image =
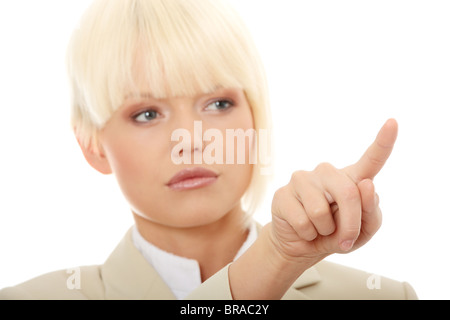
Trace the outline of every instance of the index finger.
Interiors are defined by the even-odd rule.
[[[358,162],[344,169],[354,182],[358,183],[365,179],[373,179],[383,167],[392,152],[398,133],[398,122],[394,119],[389,119],[380,130],[375,140],[372,144],[366,151]]]

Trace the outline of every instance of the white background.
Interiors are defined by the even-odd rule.
[[[312,170],[318,163],[327,162],[342,167],[357,161],[387,119],[396,117],[400,126],[398,142],[389,162],[375,180],[384,214],[383,227],[371,242],[355,253],[330,257],[332,261],[411,283],[421,299],[449,299],[450,271],[449,253],[450,211],[449,207],[450,157],[450,2],[429,0],[328,1],[268,0],[233,0],[253,33],[265,63],[270,83],[275,130],[276,157],[275,178],[262,209],[255,217],[264,224],[270,220],[270,204],[274,191],[287,183],[295,170]],[[89,0],[0,1],[0,4],[0,273],[0,288],[15,284],[49,271],[83,265],[103,263],[133,221],[113,177],[103,177],[86,164],[69,128],[69,100],[64,61],[67,40]]]

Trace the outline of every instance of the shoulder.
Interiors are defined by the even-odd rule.
[[[314,285],[300,289],[303,293],[313,299],[325,299],[354,300],[358,299],[367,300],[383,299],[381,300],[414,300],[418,298],[412,286],[406,282],[398,281],[374,274],[326,261],[322,261],[314,267],[320,275],[320,280]]]
[[[0,290],[0,300],[64,300],[68,299],[73,300],[101,299],[103,295],[103,286],[100,273],[100,266],[84,266],[51,272],[37,277],[12,287],[8,287]]]

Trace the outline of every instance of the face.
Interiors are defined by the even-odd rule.
[[[233,210],[240,208],[240,200],[251,180],[253,165],[248,162],[249,153],[248,143],[243,150],[238,150],[239,144],[235,143],[231,145],[226,141],[227,129],[241,129],[246,130],[254,128],[252,113],[243,90],[232,88],[219,88],[215,92],[189,97],[181,97],[158,100],[143,90],[138,96],[126,96],[123,104],[113,115],[99,135],[100,144],[105,158],[116,177],[123,193],[135,214],[155,223],[177,228],[202,226],[219,220]],[[215,139],[205,141],[203,134],[211,129],[223,136],[222,164],[218,161],[211,164],[206,164],[203,156],[211,145],[220,146]],[[169,183],[176,174],[186,169],[190,170],[201,168],[212,171],[214,177],[192,180],[170,185]],[[244,165],[237,161],[228,164],[224,158],[234,147],[234,155],[244,151],[246,160]],[[189,139],[177,140],[173,141],[172,134],[180,129],[189,134]],[[191,163],[175,164],[174,153],[182,159],[192,159]],[[202,160],[200,164],[194,162],[195,157]],[[198,126],[201,122],[201,132]]]

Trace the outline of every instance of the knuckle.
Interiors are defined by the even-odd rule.
[[[359,200],[360,198],[360,193],[358,187],[354,184],[349,184],[343,187],[342,186],[342,191],[341,191],[343,199],[346,201],[352,201]]]
[[[323,236],[328,236],[334,233],[336,229],[334,224],[332,224],[330,225],[325,228],[324,227],[320,234]]]
[[[295,171],[291,176],[291,183],[297,184],[301,182],[305,177],[307,173],[306,171]]]
[[[273,197],[271,207],[272,215],[275,215],[285,219],[289,219],[292,215],[293,208],[296,208],[298,204],[298,200],[294,198],[292,191],[289,185],[286,185],[276,190]]]
[[[283,195],[285,191],[284,189],[286,188],[284,187],[277,189],[274,194],[274,198],[273,196],[274,201],[279,199],[279,198],[283,197]]]
[[[375,166],[383,166],[387,159],[386,157],[378,158],[374,156],[370,155],[368,155],[366,156],[369,162],[370,163]]]
[[[319,173],[325,173],[329,172],[333,170],[336,170],[334,166],[329,163],[325,162],[320,164],[315,168],[314,172],[315,171]]]
[[[308,222],[305,220],[307,219],[296,219],[293,221],[291,221],[291,224],[294,229],[298,232],[305,232],[308,228]]]
[[[296,221],[291,221],[291,225],[299,236],[300,237],[305,240],[308,241],[314,240],[317,236],[317,233],[315,229],[309,220],[305,219],[296,219]]]
[[[330,214],[330,210],[329,206],[315,206],[310,212],[311,217],[317,219],[322,219],[326,217]]]

